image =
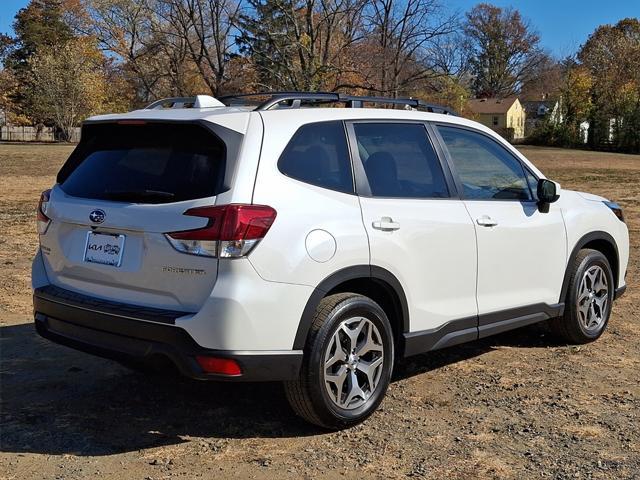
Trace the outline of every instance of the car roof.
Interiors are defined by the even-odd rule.
[[[528,165],[540,178],[545,176],[513,146],[488,127],[475,121],[454,115],[428,112],[410,109],[372,108],[342,108],[324,107],[278,108],[256,111],[253,106],[226,106],[225,107],[185,108],[142,109],[124,113],[93,116],[84,122],[89,123],[113,122],[127,120],[172,121],[202,121],[214,123],[243,134],[247,131],[250,115],[260,115],[266,128],[278,131],[279,126],[287,125],[286,130],[295,129],[306,124],[336,120],[345,121],[353,120],[382,121],[405,121],[428,122],[466,127],[485,133],[498,141]]]
[[[197,95],[190,97],[173,97],[156,100],[143,109],[121,114],[101,115],[89,118],[88,123],[132,120],[167,121],[210,121],[217,124],[231,124],[234,130],[243,131],[251,112],[256,112],[264,118],[281,118],[285,115],[288,122],[301,125],[315,121],[324,121],[330,118],[342,120],[370,118],[374,119],[434,121],[445,116],[460,118],[447,107],[427,103],[421,100],[412,98],[395,98],[347,95],[333,92],[267,92],[224,96],[218,99],[208,95]],[[370,104],[385,105],[397,108],[365,108]],[[343,109],[334,107],[343,104]]]
[[[265,120],[272,119],[272,120],[285,118],[289,121],[304,124],[315,122],[335,120],[377,120],[435,122],[452,123],[477,127],[482,125],[476,122],[454,115],[427,112],[409,109],[369,108],[339,108],[313,107],[311,108],[285,109],[274,109],[259,112]]]
[[[261,115],[266,120],[286,119],[286,121],[301,125],[316,122],[335,120],[354,120],[369,119],[373,120],[414,121],[424,121],[450,123],[485,129],[481,124],[457,116],[438,113],[432,113],[414,110],[379,108],[334,108],[320,107],[298,108],[283,108],[256,112],[252,107],[234,107],[185,108],[141,109],[128,112],[93,116],[87,119],[86,123],[110,122],[132,120],[169,121],[207,121],[218,124],[242,133],[246,130],[246,125],[250,114]]]

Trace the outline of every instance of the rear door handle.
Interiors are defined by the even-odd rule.
[[[489,227],[497,226],[498,224],[499,223],[487,215],[484,215],[476,219],[477,224],[482,226]]]
[[[392,231],[400,229],[400,224],[393,221],[391,217],[383,217],[378,221],[372,222],[372,228],[384,231]]]

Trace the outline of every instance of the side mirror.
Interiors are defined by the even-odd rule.
[[[559,196],[557,190],[557,184],[551,180],[545,179],[539,179],[537,187],[537,193],[538,199],[540,203],[552,203],[558,200]]]
[[[537,191],[538,203],[542,212],[544,213],[548,211],[549,204],[554,202],[559,199],[559,185],[552,181],[547,179],[539,179],[537,187]]]

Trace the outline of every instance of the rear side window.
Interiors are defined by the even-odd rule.
[[[428,137],[425,127],[419,124],[387,123],[355,123],[354,128],[359,154],[363,164],[372,195],[376,197],[415,198],[445,198],[450,196],[441,165]]]
[[[139,125],[105,124],[88,125],[83,129],[82,140],[58,175],[58,181],[63,191],[72,196],[95,199],[154,204],[189,200],[214,196],[224,191],[226,152],[225,143],[205,127],[195,124],[150,124]]]
[[[282,154],[278,162],[278,168],[285,175],[300,181],[321,187],[347,193],[353,193],[354,190],[351,165],[344,128],[341,121],[326,122],[304,125],[296,132]]]

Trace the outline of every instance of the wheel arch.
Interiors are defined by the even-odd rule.
[[[614,280],[614,288],[618,288],[619,278],[619,252],[614,238],[609,233],[602,231],[595,231],[586,234],[579,239],[574,246],[568,259],[567,265],[562,285],[559,301],[564,303],[569,285],[569,281],[571,274],[570,268],[579,251],[583,249],[588,248],[599,251],[607,258],[611,267]]]
[[[403,332],[409,332],[409,314],[408,305],[405,293],[398,279],[389,271],[381,267],[369,265],[354,265],[340,270],[325,278],[315,289],[308,300],[305,307],[295,336],[293,349],[304,349],[309,329],[312,323],[316,309],[322,299],[329,295],[337,293],[351,292],[361,294],[371,298],[379,304],[387,314],[391,323],[396,343],[399,347]]]

